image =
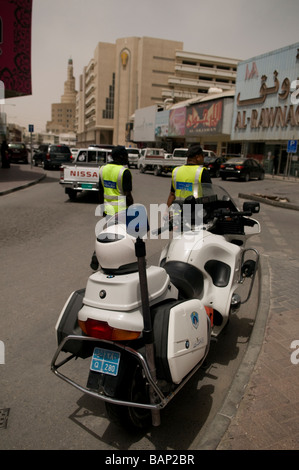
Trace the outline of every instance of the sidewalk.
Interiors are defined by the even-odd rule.
[[[221,409],[216,416],[202,440],[193,442],[193,450],[299,450],[299,330],[298,281],[299,263],[298,259],[271,259],[271,268],[269,257],[261,256],[261,295],[259,309],[246,354]],[[9,170],[0,168],[0,195],[7,194],[39,182],[46,177],[45,170],[27,165],[12,165]],[[299,180],[289,177],[266,175],[266,179],[275,179],[286,183],[283,188],[289,202],[285,202],[261,199],[263,203],[299,211]],[[239,197],[254,198],[259,200],[259,196],[243,194]],[[293,350],[290,344],[296,340]],[[286,276],[282,282],[282,275]]]
[[[299,261],[297,257],[290,259],[281,252],[281,259],[261,255],[261,294],[259,308],[247,351],[222,406],[201,442],[195,443],[195,449],[205,450],[299,450],[299,318],[298,283]],[[282,192],[290,202],[270,200],[249,194],[238,194],[242,198],[255,200],[275,206],[299,211],[299,179],[266,175],[266,179],[285,182],[283,186],[279,186],[277,192]]]
[[[19,190],[37,183],[46,177],[46,172],[42,168],[33,166],[32,168],[30,164],[27,165],[23,164],[11,164],[10,168],[0,168],[0,196]]]

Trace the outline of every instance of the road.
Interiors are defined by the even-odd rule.
[[[162,413],[160,427],[151,429],[148,433],[133,437],[118,429],[106,419],[104,405],[93,399],[84,395],[55,377],[50,370],[50,363],[56,348],[54,327],[62,306],[72,291],[84,287],[91,272],[89,265],[94,243],[95,212],[97,200],[89,196],[79,197],[76,202],[70,202],[58,183],[59,173],[48,171],[46,180],[37,185],[2,197],[0,201],[1,233],[0,261],[2,270],[2,280],[0,289],[1,303],[1,319],[0,340],[5,344],[5,364],[0,364],[0,410],[9,409],[8,423],[6,429],[0,429],[0,449],[115,450],[163,450],[189,449],[206,428],[221,405],[246,349],[253,325],[258,302],[257,288],[250,303],[243,306],[241,313],[233,317],[228,327],[216,344],[212,344],[207,369],[199,371],[187,385]],[[263,205],[261,213],[257,217],[267,230],[256,238],[255,245],[264,253],[281,256],[281,242],[284,246],[285,256],[291,256],[292,249],[298,249],[298,242],[293,235],[298,229],[297,213],[281,210]],[[143,204],[166,202],[170,186],[170,176],[157,177],[134,170],[134,200]],[[257,191],[269,182],[238,183],[218,180],[220,185],[227,188],[236,199],[241,190]],[[157,263],[161,247],[166,241],[149,240],[147,244],[147,263]],[[291,245],[288,239],[295,241]]]

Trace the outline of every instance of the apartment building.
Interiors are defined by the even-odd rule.
[[[235,89],[237,70],[239,59],[235,59],[208,55],[199,53],[181,51],[177,51],[175,57],[174,75],[169,76],[168,83],[168,88],[162,91],[162,97],[169,103],[173,103],[202,96],[208,93],[211,88],[220,88],[223,92]]]
[[[135,37],[130,37],[117,40],[115,44],[99,42],[95,50],[94,56],[83,70],[80,81],[76,112],[77,138],[79,145],[84,145],[92,143],[100,144],[126,144],[126,129],[132,118],[136,109],[157,103],[163,103],[162,90],[168,86],[168,76],[174,74],[175,52],[183,48],[183,43],[175,41],[157,39],[146,37],[141,38]]]
[[[84,69],[79,79],[79,89],[76,101],[76,123],[77,141],[79,146],[85,146],[91,144],[115,144],[128,145],[131,137],[130,129],[133,129],[134,114],[137,109],[155,105],[165,108],[168,104],[172,104],[207,93],[211,87],[219,87],[224,91],[234,89],[235,83],[236,71],[238,60],[187,52],[183,52],[183,42],[146,37],[129,37],[116,40],[115,44],[99,42],[92,57]]]

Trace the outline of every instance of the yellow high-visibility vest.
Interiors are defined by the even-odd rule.
[[[197,198],[202,196],[201,179],[204,168],[202,165],[183,165],[174,169],[172,173],[172,183],[175,190],[175,198],[178,200],[183,200],[187,197],[193,195]]]
[[[123,191],[123,177],[124,171],[128,169],[126,167],[114,164],[108,164],[101,167],[100,170],[100,177],[104,190],[104,209],[107,215],[113,215],[123,210],[126,210],[126,197]]]

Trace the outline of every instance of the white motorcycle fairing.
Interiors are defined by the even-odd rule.
[[[164,249],[161,255],[160,263],[168,273],[172,282],[180,291],[182,286],[182,281],[186,276],[187,271],[190,270],[190,266],[195,268],[189,281],[194,283],[192,295],[200,299],[203,305],[211,307],[222,315],[223,319],[220,326],[214,325],[212,331],[213,335],[217,336],[223,328],[226,323],[233,293],[232,288],[238,281],[240,277],[241,254],[240,249],[237,245],[227,242],[224,236],[215,235],[206,230],[199,230],[201,231],[183,234],[182,238],[172,240],[170,244]],[[183,296],[188,296],[187,289],[183,288]],[[193,242],[184,240],[184,235],[191,241],[193,236]]]

